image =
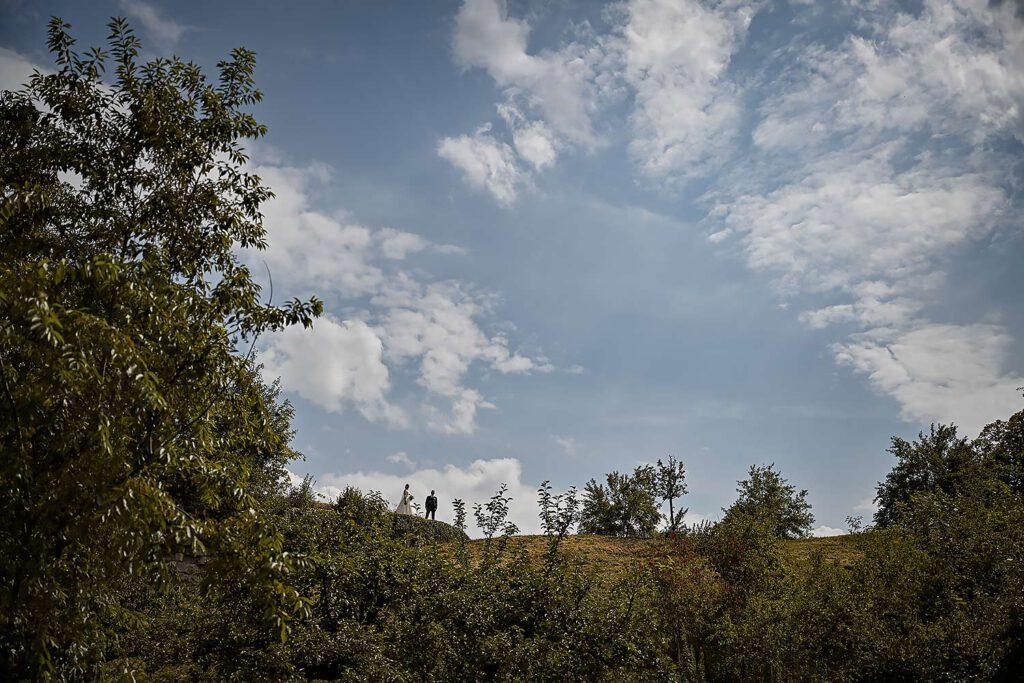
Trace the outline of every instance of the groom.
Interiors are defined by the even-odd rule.
[[[431,489],[430,495],[425,500],[425,510],[426,508],[425,518],[436,519],[435,515],[437,508],[437,499],[435,495],[435,491]]]

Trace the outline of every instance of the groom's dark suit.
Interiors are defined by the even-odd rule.
[[[437,508],[437,498],[432,494],[427,496],[425,500],[426,518],[432,518],[436,519],[435,515]]]

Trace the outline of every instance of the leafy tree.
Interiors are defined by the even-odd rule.
[[[286,502],[290,507],[299,508],[307,508],[314,507],[317,502],[317,494],[315,490],[315,478],[311,475],[307,474],[299,484],[291,487],[288,492],[286,498]]]
[[[1016,495],[1024,494],[1024,411],[1019,411],[1006,420],[998,420],[986,426],[972,445],[980,461],[1010,488]]]
[[[622,474],[616,471],[606,474],[606,484],[599,484],[593,479],[586,484],[578,529],[578,533],[584,533],[630,537],[648,537],[654,534],[662,517],[658,503],[658,480],[655,468],[649,464],[635,467],[633,474]]]
[[[667,501],[669,505],[668,525],[669,531],[676,531],[687,513],[688,508],[682,508],[677,513],[674,509],[674,500],[686,494],[687,490],[685,479],[685,465],[670,454],[664,463],[660,458],[656,464],[657,485],[659,498],[663,501]]]
[[[502,483],[497,491],[486,503],[474,505],[474,515],[478,529],[482,532],[485,540],[485,547],[484,560],[488,563],[496,561],[505,548],[509,537],[518,533],[520,528],[508,519],[510,508],[511,497],[507,495],[507,484]],[[498,542],[492,545],[492,541],[495,535],[500,535]]]
[[[928,433],[921,432],[917,440],[910,442],[898,437],[893,437],[888,452],[896,458],[897,462],[884,480],[877,485],[875,501],[879,504],[873,520],[882,528],[897,523],[903,518],[914,495],[927,492],[955,493],[973,473],[977,473],[978,460],[969,440],[957,436],[957,427],[950,425],[932,425]]]
[[[452,501],[452,505],[454,512],[454,517],[453,526],[461,531],[465,531],[466,527],[466,520],[467,516],[465,503],[461,498],[457,498]]]
[[[261,289],[237,257],[238,249],[266,247],[260,206],[272,193],[246,169],[242,142],[266,134],[246,108],[262,99],[253,82],[254,54],[246,49],[234,49],[211,83],[194,64],[175,58],[139,63],[140,44],[122,18],[110,21],[109,51],[76,52],[68,25],[55,18],[49,26],[49,46],[57,65],[56,73],[34,73],[25,89],[0,94],[0,464],[0,661],[7,678],[80,675],[105,641],[105,626],[125,617],[109,588],[127,576],[167,577],[169,556],[182,549],[211,556],[207,585],[223,580],[249,592],[258,611],[283,635],[289,615],[304,611],[304,603],[285,581],[292,561],[261,517],[259,494],[278,487],[284,462],[291,458],[290,407],[277,401],[276,388],[264,385],[250,358],[259,334],[295,323],[308,326],[323,308],[317,299],[277,306],[263,302]]]
[[[748,479],[738,482],[738,498],[726,511],[722,522],[730,522],[736,515],[744,515],[752,518],[767,520],[778,538],[801,538],[807,536],[814,522],[810,504],[806,500],[807,490],[798,491],[784,479],[772,464],[767,466],[750,466]]]
[[[539,515],[543,533],[549,540],[547,555],[549,560],[555,556],[563,539],[579,521],[579,500],[576,488],[571,486],[568,491],[553,495],[549,481],[543,481],[538,490]]]
[[[348,485],[336,500],[334,507],[342,516],[364,526],[380,522],[389,512],[389,507],[386,501],[378,491],[372,491],[365,495],[359,490]]]

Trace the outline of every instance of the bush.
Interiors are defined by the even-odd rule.
[[[633,537],[649,537],[654,534],[662,517],[658,503],[658,478],[655,470],[651,465],[637,466],[631,475],[612,472],[606,475],[606,484],[598,484],[593,478],[585,486],[583,504],[579,525],[579,533]]]
[[[756,518],[764,521],[778,538],[802,538],[807,536],[814,522],[810,504],[806,502],[807,490],[798,491],[774,469],[774,465],[760,466],[750,466],[748,479],[738,482],[737,492],[739,496],[736,502],[725,511],[726,521],[735,516]]]

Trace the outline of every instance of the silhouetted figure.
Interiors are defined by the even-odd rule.
[[[438,505],[434,490],[431,490],[430,495],[425,500],[425,505],[426,509],[425,518],[436,519],[435,513]]]

